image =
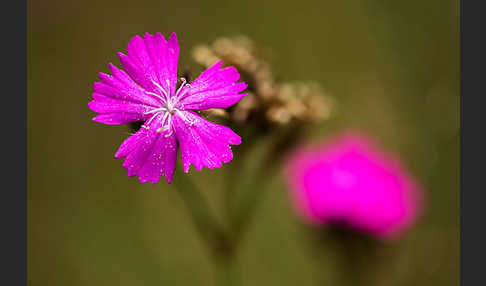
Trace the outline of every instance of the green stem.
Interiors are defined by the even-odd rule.
[[[209,205],[204,197],[197,187],[186,174],[179,172],[181,176],[175,176],[173,184],[176,188],[181,198],[189,211],[192,220],[201,239],[208,250],[211,260],[215,266],[217,285],[227,286],[232,285],[238,285],[236,277],[234,273],[233,265],[234,261],[234,250],[233,243],[228,234],[215,219],[210,210]]]
[[[267,185],[272,177],[273,173],[271,169],[260,168],[256,173],[250,181],[246,188],[247,192],[238,206],[234,215],[233,221],[235,236],[239,241],[242,237],[242,235],[251,221],[260,201],[268,187]]]
[[[222,257],[218,259],[214,260],[215,268],[217,271],[217,285],[226,286],[236,286],[241,284],[236,273],[235,261],[234,252],[232,253],[228,253],[228,256]]]
[[[224,187],[222,191],[222,207],[224,215],[227,220],[227,223],[231,231],[233,226],[231,218],[233,217],[234,205],[236,196],[238,191],[236,187],[240,181],[240,177],[242,166],[242,159],[236,160],[229,165],[226,174],[224,182]],[[241,155],[243,152],[238,153]]]
[[[368,275],[373,271],[374,264],[378,258],[377,254],[381,246],[379,242],[372,238],[359,232],[349,230],[344,227],[332,227],[330,230],[330,235],[333,243],[338,251],[341,264],[340,283],[343,285],[372,285],[369,280],[372,276]]]
[[[299,136],[303,129],[296,126],[290,126],[285,129],[263,136],[261,139],[266,140],[273,137],[277,138],[272,143],[268,152],[261,162],[262,162],[254,174],[247,187],[247,192],[237,207],[233,216],[233,221],[235,236],[238,240],[240,240],[252,219],[261,199],[268,187],[267,185],[278,171],[283,159],[289,150],[293,148],[298,141]]]
[[[210,208],[206,200],[198,189],[186,174],[179,172],[180,176],[175,176],[173,184],[176,188],[181,198],[189,211],[193,222],[202,240],[209,249],[210,252],[213,257],[217,257],[222,255],[230,249],[230,242],[225,232],[210,212]]]
[[[175,177],[173,183],[190,213],[193,222],[202,240],[207,247],[218,272],[218,282],[222,285],[237,285],[237,280],[234,273],[235,254],[238,243],[241,239],[243,233],[250,221],[266,186],[267,181],[280,162],[285,152],[292,144],[288,144],[293,140],[287,140],[289,134],[284,132],[283,136],[277,133],[277,140],[259,168],[253,177],[257,179],[250,180],[249,192],[244,197],[240,207],[234,210],[233,199],[235,195],[235,182],[239,177],[242,162],[233,162],[234,166],[230,170],[230,175],[227,182],[227,189],[223,190],[223,210],[229,219],[228,231],[218,223],[212,214],[209,205],[204,197],[188,176],[180,170]]]

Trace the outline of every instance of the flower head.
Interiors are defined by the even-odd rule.
[[[417,185],[402,168],[398,162],[376,149],[368,140],[361,136],[352,134],[340,137],[320,147],[304,149],[297,152],[287,163],[287,180],[292,189],[292,196],[299,214],[309,222],[320,224],[342,223],[356,230],[363,231],[379,237],[388,238],[396,236],[416,218],[420,205],[420,193]]]
[[[94,121],[111,125],[116,125],[139,121],[144,121],[143,127],[123,142],[116,153],[114,158],[126,158],[122,166],[128,170],[128,176],[138,176],[141,183],[150,181],[155,184],[163,173],[170,184],[176,164],[177,151],[180,146],[184,172],[187,173],[192,163],[199,172],[203,166],[211,169],[221,167],[221,162],[230,162],[233,156],[230,145],[241,145],[241,138],[227,127],[216,124],[201,118],[196,111],[212,108],[226,108],[236,103],[247,94],[241,93],[248,86],[243,82],[237,82],[240,76],[237,70],[232,66],[221,69],[222,63],[218,61],[200,75],[197,79],[190,83],[183,79],[178,87],[177,70],[179,51],[176,34],[172,33],[167,42],[159,32],[154,35],[147,33],[143,37],[134,36],[127,45],[127,55],[118,53],[124,71],[109,63],[112,75],[100,73],[101,82],[96,82],[93,87],[94,91],[89,107],[100,115],[93,118]]]

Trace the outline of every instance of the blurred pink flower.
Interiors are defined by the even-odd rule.
[[[196,111],[214,108],[226,108],[238,102],[247,93],[241,93],[248,86],[243,82],[237,82],[240,76],[237,70],[232,66],[221,69],[222,61],[217,62],[205,71],[193,82],[187,84],[185,79],[181,79],[181,84],[177,89],[177,70],[179,50],[176,34],[172,33],[167,42],[159,32],[154,35],[147,33],[143,37],[135,36],[127,44],[127,55],[118,53],[124,71],[109,63],[112,75],[100,73],[101,82],[95,82],[94,87],[93,99],[89,104],[90,109],[100,114],[93,118],[94,121],[110,125],[116,125],[139,121],[144,121],[142,128],[123,142],[115,155],[115,158],[126,158],[122,166],[128,170],[128,176],[138,176],[141,183],[150,181],[155,184],[163,173],[170,184],[176,165],[177,150],[180,145],[183,169],[187,173],[192,163],[199,172],[203,166],[211,169],[221,167],[222,163],[231,161],[233,157],[230,145],[239,145],[242,139],[227,127],[216,124],[201,118]]]
[[[399,162],[377,149],[364,136],[350,133],[339,137],[318,147],[311,147],[300,149],[286,163],[286,180],[291,189],[291,196],[298,212],[306,221],[315,224],[325,224],[342,223],[351,228],[383,238],[393,238],[397,236],[416,219],[422,205],[422,194],[418,185],[403,169]]]

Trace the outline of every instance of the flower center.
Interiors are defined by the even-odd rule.
[[[161,103],[161,107],[165,108],[169,113],[174,113],[178,106],[179,101],[186,95],[190,88],[190,84],[187,84],[186,78],[181,78],[181,82],[182,82],[180,86],[174,94],[170,94],[170,82],[167,78],[166,82],[168,91],[152,79],[150,80],[156,88],[155,92],[145,92],[148,94],[154,96],[159,99]]]
[[[146,92],[146,93],[155,97],[160,100],[161,104],[159,108],[154,108],[144,113],[146,115],[153,114],[142,126],[142,128],[149,130],[149,125],[154,119],[160,115],[163,115],[162,120],[162,127],[157,129],[157,132],[170,131],[165,137],[171,136],[173,132],[171,126],[172,121],[172,117],[175,113],[179,113],[179,116],[184,120],[189,122],[190,126],[191,126],[195,123],[187,119],[181,111],[183,110],[179,105],[180,100],[184,97],[190,88],[190,84],[187,84],[186,78],[181,78],[181,84],[175,93],[175,95],[170,95],[170,83],[168,78],[166,82],[169,91],[165,90],[163,87],[153,80],[151,79],[152,82],[156,88],[157,93],[153,92]]]

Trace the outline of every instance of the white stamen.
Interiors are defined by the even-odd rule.
[[[165,135],[165,139],[166,138],[170,137],[173,133],[173,131],[169,132],[169,133]]]
[[[181,77],[183,78],[180,78],[181,82],[182,82],[180,87],[179,88],[176,92],[175,96],[177,97],[182,88],[187,84],[185,83],[187,83],[185,78]]]
[[[184,77],[180,78],[181,82],[182,82],[181,85],[176,92],[174,97],[172,98],[171,107],[173,107],[177,106],[181,99],[187,94],[191,87],[190,85]]]
[[[185,97],[189,90],[191,90],[192,87],[191,84],[187,83],[185,86],[185,88],[180,94],[179,93],[177,97],[178,101],[182,100]]]
[[[157,133],[158,131],[159,133],[170,129],[171,120],[171,116],[169,112],[166,112],[163,117],[161,121],[163,126],[157,129]],[[165,122],[167,118],[169,119],[167,120],[169,121]]]
[[[170,124],[170,113],[168,112],[166,112],[163,117],[161,123],[162,121],[162,125],[164,125],[164,123],[167,118],[168,117],[169,117],[169,121],[168,121]]]
[[[192,127],[193,126],[195,122],[191,120],[188,119],[180,110],[176,109],[175,109],[176,111],[183,120],[189,123],[189,127]]]
[[[170,83],[169,79],[166,79],[166,82],[169,93],[171,89],[170,87]]]
[[[142,127],[148,130],[149,130],[149,125],[154,118],[160,114],[160,112],[157,112],[159,113],[155,113],[146,123],[145,121],[145,124],[140,127]]]
[[[168,128],[164,126],[159,128],[158,127],[157,132],[160,133],[164,131],[168,130]]]
[[[173,101],[172,99],[169,99],[167,104],[167,108],[169,112],[172,112],[174,108]]]
[[[146,91],[145,93],[149,95],[155,96],[157,98],[161,100],[162,100],[163,103],[166,103],[166,99],[162,97],[158,94],[151,92]]]
[[[154,112],[157,113],[162,111],[166,111],[168,110],[164,107],[160,107],[162,108],[156,108],[144,113],[144,115],[154,113]]]
[[[169,98],[169,96],[167,92],[156,82],[152,79],[150,79],[153,84],[165,95],[167,101]],[[169,83],[168,86],[169,88]],[[168,81],[167,82],[168,84]],[[169,89],[170,91],[170,88]]]
[[[184,89],[176,95],[177,100],[180,101],[187,93],[190,89],[190,86],[188,85],[187,84],[185,89]]]
[[[169,130],[171,128],[172,124],[172,117],[171,113],[168,117],[167,122],[165,125],[166,126],[166,130]],[[168,112],[167,114],[169,114]]]

